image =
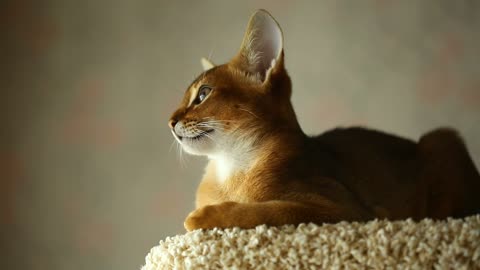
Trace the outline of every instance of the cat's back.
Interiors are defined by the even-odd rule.
[[[360,198],[363,203],[371,209],[381,209],[382,214],[376,215],[392,218],[403,218],[408,217],[421,218],[426,216],[440,218],[448,216],[463,216],[478,212],[480,208],[480,200],[477,195],[480,184],[480,176],[468,152],[462,139],[455,130],[448,128],[442,128],[431,131],[422,136],[417,142],[379,131],[356,127],[334,129],[312,138],[315,146],[313,153],[328,152],[333,161],[321,160],[328,163],[333,173],[328,176],[342,183]]]
[[[311,162],[322,168],[328,168],[320,173],[328,172],[328,175],[323,175],[341,183],[354,193],[367,205],[373,206],[379,204],[388,209],[395,208],[389,202],[398,201],[405,197],[416,184],[417,174],[419,168],[417,143],[411,140],[379,131],[358,127],[338,128],[330,130],[311,138]]]
[[[339,180],[343,182],[355,182],[372,181],[380,183],[390,180],[404,183],[414,176],[414,172],[418,167],[418,144],[411,140],[379,131],[360,127],[353,127],[349,128],[338,128],[330,130],[309,139],[310,141],[305,149],[309,155],[309,161],[324,169],[321,173],[328,172],[328,176]]]
[[[315,142],[315,143],[333,150],[338,153],[345,153],[359,155],[379,155],[398,156],[401,158],[407,157],[415,154],[417,143],[412,140],[380,131],[361,127],[350,127],[348,128],[336,128],[325,132],[312,138]]]

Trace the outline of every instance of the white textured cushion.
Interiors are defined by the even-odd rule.
[[[141,270],[174,269],[311,269],[344,268],[350,269],[365,268],[383,269],[387,267],[402,269],[480,269],[480,214],[463,219],[452,219],[437,221],[426,219],[416,223],[410,220],[392,222],[384,220],[376,220],[365,223],[351,223],[325,224],[321,226],[313,224],[302,224],[298,226],[288,225],[280,227],[268,227],[264,225],[247,230],[237,228],[227,229],[199,230],[165,239],[157,246],[153,247],[146,257],[146,264]]]

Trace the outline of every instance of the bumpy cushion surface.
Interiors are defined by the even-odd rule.
[[[237,228],[227,229],[199,230],[161,240],[158,246],[153,247],[146,257],[146,263],[141,270],[172,269],[318,269],[341,268],[354,269],[361,268],[382,269],[390,267],[394,269],[480,269],[480,214],[463,219],[452,219],[437,221],[427,219],[417,222],[411,220],[397,221],[376,220],[365,223],[346,223],[317,225],[313,224],[302,224],[298,226],[288,225],[280,227],[268,227],[264,225],[247,230]]]

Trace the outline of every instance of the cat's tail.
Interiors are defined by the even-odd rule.
[[[443,217],[447,216],[462,217],[480,213],[480,176],[471,157],[470,156],[463,140],[454,129],[446,128],[441,128],[432,131],[422,136],[419,141],[418,148],[420,159],[422,181],[425,181],[430,190],[427,208],[427,212],[432,213],[431,217]]]

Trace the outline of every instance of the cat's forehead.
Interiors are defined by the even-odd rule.
[[[258,76],[249,74],[240,70],[235,67],[228,65],[219,65],[221,66],[216,66],[200,74],[190,85],[186,91],[191,91],[197,89],[203,85],[207,85],[212,87],[217,86],[251,85],[257,85],[261,82]]]
[[[217,73],[217,67],[215,67],[213,68],[203,72],[198,76],[195,79],[189,86],[187,89],[187,92],[192,91],[192,89],[195,89],[199,87],[203,84],[207,84],[210,81],[212,81],[216,79],[215,73]]]

